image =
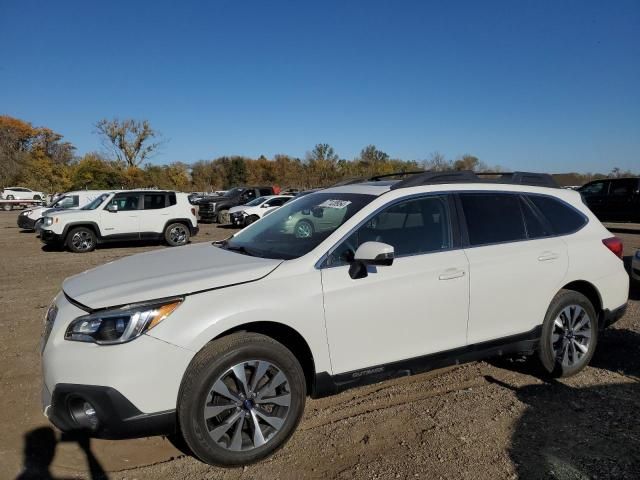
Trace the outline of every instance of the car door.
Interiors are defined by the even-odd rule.
[[[120,238],[125,239],[127,238],[138,239],[140,230],[140,210],[141,196],[139,193],[123,192],[114,195],[101,212],[100,219],[100,226],[101,234],[105,237]],[[115,206],[118,208],[114,211],[109,211],[109,206]]]
[[[607,180],[600,180],[598,181],[590,182],[579,189],[579,191],[587,205],[597,218],[601,220],[606,220],[610,212],[609,211],[607,202],[610,182]]]
[[[170,211],[168,207],[167,197],[167,193],[163,192],[149,192],[142,195],[143,199],[142,204],[143,208],[140,212],[140,232],[143,237],[154,237],[162,233],[167,222],[170,218]]]
[[[464,346],[465,342],[468,314],[468,263],[462,249],[458,248],[452,228],[452,211],[448,195],[428,195],[423,197],[396,202],[370,218],[352,234],[337,245],[329,254],[321,270],[327,333],[334,374],[374,367],[385,369],[385,364]],[[394,246],[395,258],[391,266],[368,267],[368,276],[353,280],[349,274],[349,262],[358,246],[367,241],[381,241]]]
[[[267,213],[276,209],[283,205],[290,198],[286,197],[281,198],[277,196],[276,198],[272,198],[262,204],[258,212],[261,217]]]
[[[629,222],[638,217],[638,213],[634,210],[638,208],[636,198],[638,194],[638,179],[630,178],[624,178],[622,179],[614,179],[610,180],[610,184],[609,193],[606,200],[607,218],[612,221]]]
[[[463,213],[465,232],[466,254],[469,261],[470,296],[469,319],[467,343],[474,344],[529,332],[542,323],[547,309],[567,271],[568,263],[567,247],[562,238],[553,236],[548,225],[542,223],[530,206],[520,195],[501,192],[474,192],[458,194],[460,208]]]

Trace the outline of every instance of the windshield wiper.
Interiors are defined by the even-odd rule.
[[[260,256],[253,252],[249,251],[246,247],[242,246],[240,246],[230,245],[227,241],[225,244],[220,247],[222,248],[242,254],[250,256]]]

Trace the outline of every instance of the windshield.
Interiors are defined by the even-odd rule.
[[[233,197],[237,195],[243,191],[243,189],[241,188],[234,188],[229,190],[222,196],[227,197]]]
[[[306,254],[312,250],[362,208],[376,198],[374,195],[342,193],[329,193],[319,192],[290,201],[246,230],[240,232],[223,244],[223,248],[239,251],[246,254],[268,258],[285,259],[294,259]]]
[[[82,206],[82,210],[93,210],[99,207],[103,202],[103,201],[110,195],[105,193],[101,195],[88,204],[83,207]]]
[[[265,197],[259,197],[245,204],[245,206],[257,206],[267,200],[267,198]]]

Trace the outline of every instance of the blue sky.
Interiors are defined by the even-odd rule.
[[[285,153],[301,157],[318,142],[330,143],[341,157],[351,159],[367,144],[374,144],[394,157],[423,160],[435,149],[451,158],[467,152],[505,168],[553,171],[609,171],[613,166],[640,170],[640,1],[464,1],[416,2],[388,1],[285,2],[205,1],[4,1],[0,2],[0,111],[59,131],[83,153],[103,148],[92,125],[102,117],[146,118],[169,140],[154,162],[193,161],[227,154],[266,155]]]

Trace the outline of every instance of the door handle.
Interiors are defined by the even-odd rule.
[[[559,256],[559,255],[553,252],[545,252],[538,256],[538,261],[550,261],[555,260],[560,257]]]
[[[454,269],[448,269],[439,275],[439,280],[448,280],[458,278],[465,276],[466,272],[464,270]]]

